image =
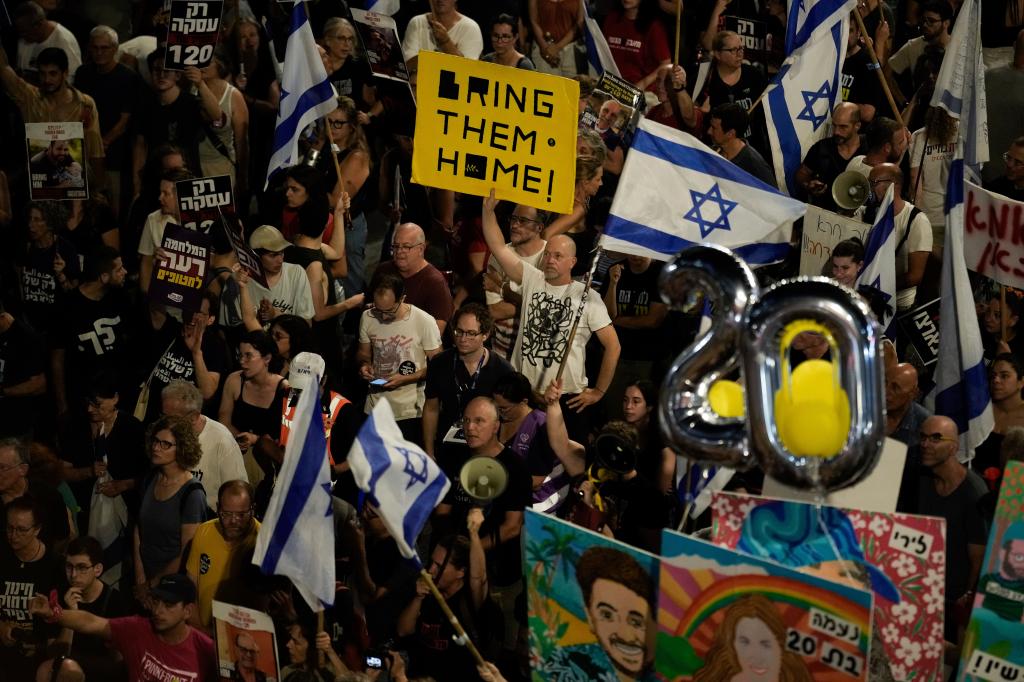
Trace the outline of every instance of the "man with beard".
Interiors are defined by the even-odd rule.
[[[891,84],[895,82],[900,87],[893,93],[898,103],[901,99],[901,91],[912,94],[922,83],[911,83],[910,78],[919,59],[925,52],[926,47],[946,48],[950,40],[950,32],[953,21],[953,8],[947,0],[934,0],[923,4],[920,15],[921,19],[921,35],[908,41],[890,57],[883,67],[886,76]]]
[[[851,159],[858,154],[861,146],[860,129],[860,110],[857,104],[850,102],[842,102],[835,107],[832,116],[833,137],[824,138],[812,145],[796,174],[796,182],[806,192],[809,203],[831,211],[837,211],[838,207],[833,199],[831,190],[833,182],[839,174],[845,171]]]
[[[35,182],[37,175],[41,187],[79,187],[84,186],[84,180],[81,165],[71,158],[68,140],[51,140],[47,148],[33,156],[30,160],[30,171]]]
[[[222,484],[218,491],[217,518],[203,523],[197,530],[193,539],[186,564],[187,574],[197,587],[198,601],[190,622],[195,626],[208,631],[212,628],[212,603],[222,588],[230,587],[228,583],[242,576],[245,567],[251,559],[253,548],[260,525],[253,515],[253,490],[250,484],[242,480],[233,480]]]
[[[1008,530],[1000,550],[1000,565],[998,573],[986,574],[980,578],[974,602],[974,609],[986,609],[1011,622],[1024,623],[1024,525],[1017,523]]]
[[[598,642],[560,648],[542,665],[545,679],[556,682],[585,679],[597,682],[637,682],[656,679],[652,670],[655,603],[656,596],[652,578],[632,556],[620,550],[607,547],[593,546],[584,551],[576,565],[576,578],[582,594],[588,624]]]
[[[170,574],[162,577],[158,585],[150,590],[149,599],[151,615],[147,618],[140,616],[107,619],[82,610],[52,608],[46,596],[36,595],[29,604],[29,612],[77,633],[93,636],[110,642],[111,647],[121,653],[129,672],[129,679],[141,682],[158,682],[170,679],[188,679],[195,682],[206,682],[218,679],[216,658],[212,638],[189,626],[187,622],[195,608],[196,588],[186,575]]]

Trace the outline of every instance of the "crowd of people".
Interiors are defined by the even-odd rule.
[[[242,634],[225,644],[235,662],[217,672],[212,606],[214,599],[267,613],[275,624],[284,680],[521,680],[530,677],[521,546],[525,508],[554,515],[657,553],[660,531],[681,521],[689,461],[665,445],[657,423],[660,379],[696,335],[700,309],[670,309],[659,292],[660,262],[595,250],[628,152],[630,119],[621,102],[600,93],[588,65],[581,0],[402,0],[395,15],[410,83],[375,77],[359,32],[343,0],[307,2],[325,71],[337,94],[337,107],[302,136],[302,160],[265,181],[272,148],[291,4],[264,0],[226,0],[210,65],[173,70],[165,64],[169,3],[162,0],[11,1],[0,56],[3,157],[0,161],[0,513],[0,677],[12,680],[267,680],[257,640]],[[832,183],[846,169],[864,173],[874,197],[856,213],[867,222],[891,185],[896,213],[898,312],[938,297],[936,272],[942,258],[943,204],[957,122],[929,103],[959,3],[946,0],[866,0],[858,5],[866,34],[851,20],[841,103],[831,115],[831,134],[813,146],[794,178],[805,201],[835,211]],[[577,79],[581,88],[574,205],[566,215],[414,184],[411,180],[417,59],[424,49]],[[673,0],[604,0],[590,3],[621,74],[647,97],[647,117],[703,138],[729,161],[770,185],[778,184],[758,98],[784,58],[786,3],[713,0],[686,2],[677,37]],[[947,518],[946,641],[955,652],[971,605],[1002,467],[1024,453],[1024,292],[994,290],[979,279],[977,312],[989,363],[996,430],[970,464],[958,459],[958,426],[920,402],[930,374],[899,339],[886,355],[887,434],[909,446],[898,509]],[[285,577],[262,575],[251,561],[261,521],[273,494],[295,409],[288,373],[317,366],[310,353],[323,358],[322,404],[334,485],[336,599],[319,620]],[[354,481],[345,458],[367,414],[387,400],[404,437],[437,461],[453,485],[420,538],[419,553],[443,596],[489,663],[479,668]],[[247,275],[224,232],[207,225],[213,252],[199,309],[182,311],[153,302],[148,292],[168,225],[180,223],[176,182],[223,175],[230,177],[235,210],[266,277],[266,286]],[[985,186],[1014,199],[1024,199],[1024,9],[1018,0],[992,0],[982,9],[992,150]],[[458,480],[462,465],[474,455],[495,458],[508,473],[508,485],[483,513]],[[823,274],[853,286],[864,260],[864,243],[851,239],[835,247]],[[25,124],[80,122],[81,144],[59,140],[28,154]],[[88,198],[34,201],[29,182],[37,175],[47,187],[88,186]],[[794,358],[820,358],[831,351],[824,338],[808,332],[793,343]],[[757,272],[766,283],[795,274],[799,248],[785,262]],[[764,477],[757,470],[734,478],[729,488],[757,494]],[[733,30],[738,19],[759,27],[754,40]]]

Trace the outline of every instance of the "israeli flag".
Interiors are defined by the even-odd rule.
[[[284,575],[290,579],[312,610],[322,610],[321,604],[333,605],[335,592],[335,565],[333,559],[335,542],[330,473],[325,432],[318,390],[319,376],[312,375],[301,392],[284,455],[283,464],[256,541],[253,561],[266,575]]]
[[[336,95],[329,81],[315,43],[303,0],[295,0],[291,16],[291,31],[288,36],[281,86],[281,94],[272,150],[265,185],[269,184],[269,178],[279,170],[296,164],[299,160],[299,137],[305,127],[323,117],[337,107]]]
[[[371,11],[378,14],[382,14],[392,16],[399,10],[399,0],[366,0],[364,8],[368,11]]]
[[[607,71],[615,76],[622,77],[598,22],[589,15],[586,2],[581,2],[584,14],[584,39],[587,51],[588,62],[595,75],[599,77]]]
[[[687,133],[645,119],[640,122],[624,167],[602,238],[604,249],[667,261],[684,248],[698,244],[712,243],[730,248],[753,266],[780,261],[789,254],[792,221],[804,214],[807,205],[788,197],[739,168]]]
[[[980,0],[966,0],[962,5],[945,53],[949,58],[943,59],[936,83],[931,105],[945,109],[951,117],[959,120],[958,133],[964,144],[963,155],[964,163],[977,183],[981,165],[989,161],[988,122],[983,58],[980,34]]]
[[[404,439],[396,423],[388,400],[378,402],[370,416],[363,425],[348,455],[348,461],[356,483],[366,494],[396,543],[402,556],[420,563],[414,548],[424,523],[449,490],[450,482],[433,459],[418,446]]]
[[[787,57],[800,49],[823,31],[828,31],[838,19],[849,14],[856,6],[858,0],[790,0],[789,17],[787,24],[785,49]]]
[[[822,33],[788,57],[768,89],[764,102],[764,107],[775,172],[780,188],[792,195],[796,192],[795,176],[810,147],[829,132],[829,123],[833,109],[841,100],[841,70],[846,50],[850,19],[845,15],[840,15],[827,32]]]
[[[874,224],[869,233],[865,247],[864,266],[856,282],[857,286],[871,287],[880,291],[888,307],[884,319],[879,320],[883,328],[887,333],[894,317],[896,296],[896,285],[895,264],[897,243],[893,202],[894,186],[890,185],[878,210]]]
[[[934,378],[936,386],[925,401],[935,414],[949,417],[957,424],[960,435],[960,460],[965,461],[973,458],[976,447],[988,437],[994,427],[994,421],[982,344],[971,286],[964,256],[964,165],[962,145],[958,142],[949,174],[946,199],[946,226],[941,278],[940,335],[938,359]]]

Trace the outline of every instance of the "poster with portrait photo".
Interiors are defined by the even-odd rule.
[[[219,679],[224,682],[243,679],[255,679],[264,682],[278,682],[280,675],[279,657],[273,621],[266,613],[213,600],[212,607]]]
[[[390,16],[356,8],[351,8],[352,17],[369,64],[374,75],[383,78],[404,82],[408,82],[409,75],[404,58],[395,20]]]
[[[88,199],[87,172],[84,150],[84,131],[82,122],[45,122],[25,124],[29,166],[30,199],[34,201]]]

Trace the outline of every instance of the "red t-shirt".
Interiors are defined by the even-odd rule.
[[[176,646],[168,645],[158,638],[147,618],[139,616],[131,616],[109,620],[112,637],[112,644],[123,656],[129,672],[129,679],[135,682],[212,682],[218,678],[213,640],[209,636],[191,627],[187,638]]]
[[[611,52],[623,78],[631,83],[635,84],[657,69],[660,64],[671,59],[667,37],[661,24],[656,20],[652,22],[646,33],[639,32],[634,21],[625,18],[621,12],[613,11],[606,16],[603,26],[603,31]]]

